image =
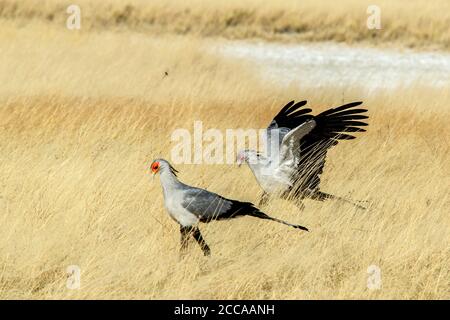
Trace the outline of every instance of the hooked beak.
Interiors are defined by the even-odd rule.
[[[240,157],[239,156],[236,160],[236,162],[239,168],[240,166],[241,168],[241,166],[244,161],[244,159]]]

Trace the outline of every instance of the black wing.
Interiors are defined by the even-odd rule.
[[[301,109],[302,106],[306,105],[307,101],[306,100],[295,103],[295,101],[291,101],[283,107],[280,111],[274,118],[268,128],[268,130],[279,128],[283,128],[293,129],[300,125],[307,120],[312,118],[312,115],[308,115],[312,110],[308,108]]]
[[[363,114],[368,110],[353,108],[362,104],[362,102],[354,102],[327,110],[312,118],[316,123],[315,128],[308,134],[302,138],[300,142],[301,156],[298,163],[298,175],[294,178],[298,181],[296,192],[308,189],[313,190],[317,188],[320,182],[320,175],[323,171],[327,152],[329,148],[338,144],[339,140],[348,140],[355,139],[355,136],[348,133],[361,132],[367,131],[361,127],[369,125],[359,120],[368,119],[368,116]]]
[[[271,217],[262,212],[251,203],[228,199],[214,193],[198,188],[192,188],[186,191],[181,205],[190,212],[198,216],[199,220],[206,223],[215,220],[224,220],[246,215],[262,219],[272,220],[298,229],[309,231],[306,227],[300,225],[288,223],[286,221]]]
[[[245,203],[225,198],[215,193],[199,188],[192,188],[185,191],[182,206],[189,211],[197,216],[203,222],[208,222],[212,220],[220,220],[227,219],[248,214],[254,210],[252,203]]]

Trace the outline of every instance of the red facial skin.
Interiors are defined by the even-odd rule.
[[[157,173],[160,167],[159,162],[153,162],[151,166],[151,171],[155,174]]]

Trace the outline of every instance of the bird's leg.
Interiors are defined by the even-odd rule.
[[[305,208],[305,206],[302,200],[303,199],[294,199],[293,203],[294,203],[297,208],[301,211],[303,211]]]
[[[354,201],[341,197],[329,194],[324,192],[318,191],[315,192],[311,194],[311,199],[315,200],[322,201],[330,199],[338,200],[351,204],[360,209],[366,209],[366,207]],[[363,203],[362,200],[361,203]]]
[[[305,210],[305,206],[303,202],[304,196],[302,193],[293,192],[295,193],[286,193],[281,195],[281,198],[291,202],[301,211]]]
[[[181,236],[180,243],[181,241],[180,253],[184,253],[186,250],[188,246],[188,242],[189,236],[192,231],[192,227],[190,227],[180,226],[180,232]]]
[[[263,206],[268,202],[270,197],[268,193],[264,192],[263,193],[260,198],[258,205],[259,207]]]
[[[309,193],[310,198],[314,200],[321,201],[323,201],[331,199],[336,199],[339,197],[323,192],[316,190],[318,191],[316,191]]]
[[[210,254],[210,249],[203,238],[198,227],[194,227],[193,230],[192,234],[194,238],[200,246],[205,256],[209,256]]]

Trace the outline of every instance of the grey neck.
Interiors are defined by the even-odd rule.
[[[166,197],[172,190],[180,188],[181,185],[182,187],[182,184],[174,174],[168,170],[162,170],[160,173],[160,180],[164,195]]]

